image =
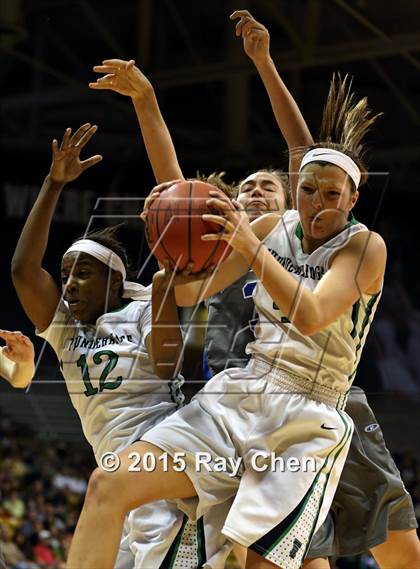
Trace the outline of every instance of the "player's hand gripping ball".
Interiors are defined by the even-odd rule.
[[[231,250],[225,240],[207,241],[200,240],[202,235],[210,233],[217,233],[221,230],[220,226],[202,219],[202,214],[217,213],[207,206],[206,201],[211,198],[210,191],[219,193],[222,200],[226,198],[225,194],[215,186],[201,181],[183,181],[163,190],[150,206],[147,213],[146,226],[146,235],[149,246],[155,257],[160,261],[169,260],[171,269],[182,271],[190,266],[193,273],[204,271],[221,262],[227,257]]]

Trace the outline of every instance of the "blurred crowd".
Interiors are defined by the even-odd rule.
[[[6,419],[1,419],[0,427],[0,566],[12,569],[63,569],[74,530],[82,504],[89,474],[95,466],[90,453],[82,452],[73,444],[54,441],[37,440],[33,433],[22,431]]]

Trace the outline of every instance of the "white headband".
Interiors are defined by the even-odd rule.
[[[355,162],[347,155],[337,150],[326,148],[315,148],[306,153],[303,158],[300,166],[299,173],[308,163],[315,162],[327,162],[336,165],[346,172],[352,180],[357,188],[359,186],[361,178],[361,173],[359,168]]]
[[[137,300],[151,300],[151,286],[146,287],[134,282],[126,280],[126,270],[123,261],[117,254],[107,247],[89,239],[81,239],[72,244],[67,250],[64,255],[71,252],[83,252],[88,254],[97,259],[107,266],[116,271],[121,273],[123,278],[123,298],[131,298]]]

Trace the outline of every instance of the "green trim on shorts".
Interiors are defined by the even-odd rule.
[[[315,528],[319,517],[320,509],[321,509],[324,497],[328,484],[329,479],[331,474],[331,472],[338,457],[340,455],[341,449],[339,449],[336,454],[333,463],[327,476],[326,481],[319,504],[318,511],[315,518],[312,528],[310,532],[305,551],[303,557],[304,560],[309,549],[311,541],[315,532]],[[339,410],[337,410],[338,414],[345,425],[347,430],[348,424],[342,415]],[[344,446],[347,442],[349,438],[352,434],[352,430],[350,426],[350,432],[351,433],[347,434],[346,440],[343,445]]]
[[[197,521],[196,526],[197,548],[198,567],[201,567],[206,561],[205,533],[204,530],[203,516]]]
[[[339,415],[345,425],[345,431],[340,441],[333,448],[325,459],[323,464],[306,494],[301,501],[302,504],[297,514],[293,520],[269,549],[265,549],[262,555],[265,558],[284,538],[298,522],[307,504],[313,493],[313,489],[316,485],[320,476],[329,460],[331,455],[336,452],[332,468],[341,450],[347,441],[352,431],[349,422],[347,424],[339,412]],[[330,473],[328,474],[322,497],[324,496]],[[319,509],[322,505],[322,500],[321,498]],[[259,542],[256,542],[250,546],[252,547]],[[317,520],[319,515],[319,510],[316,518]],[[310,540],[308,540],[308,545],[309,547]],[[315,528],[316,523],[314,525]]]
[[[167,553],[159,569],[173,569],[179,560],[185,563],[187,558],[182,556],[178,557],[181,548],[184,543],[184,533],[189,520],[188,516],[184,514],[182,525]],[[189,557],[187,559],[189,562],[193,561],[195,565],[187,565],[191,569],[201,567],[206,561],[206,555],[205,536],[203,518],[200,518],[195,525],[195,540],[191,546],[194,545],[196,561]]]
[[[159,569],[172,569],[176,560],[182,539],[185,528],[188,521],[188,517],[184,513],[184,517],[182,525],[175,538],[162,563]]]

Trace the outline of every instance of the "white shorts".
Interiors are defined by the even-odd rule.
[[[175,540],[182,526],[184,516],[174,502],[164,501],[160,501],[147,504],[130,512],[126,517],[115,569],[144,569],[160,567],[168,551]]]
[[[211,569],[223,569],[227,558],[231,550],[231,545],[227,538],[223,536],[221,531],[231,503],[226,503],[214,508],[205,516],[197,521],[190,521],[187,516],[180,511],[175,502],[167,501],[157,501],[143,506],[130,512],[125,521],[122,538],[116,562],[115,569],[197,569],[204,567]]]
[[[343,396],[325,388],[319,388],[300,378],[291,378],[279,370],[271,370],[259,361],[252,360],[246,369],[236,368],[222,372],[209,381],[190,403],[147,432],[142,439],[158,446],[173,456],[177,453],[185,456],[186,470],[197,492],[197,498],[178,500],[179,507],[193,519],[200,518],[215,506],[234,499],[221,531],[229,539],[253,550],[284,569],[298,569],[301,565],[313,535],[328,513],[348,450],[353,429],[352,421],[344,412],[335,408],[332,401],[341,401]]]

